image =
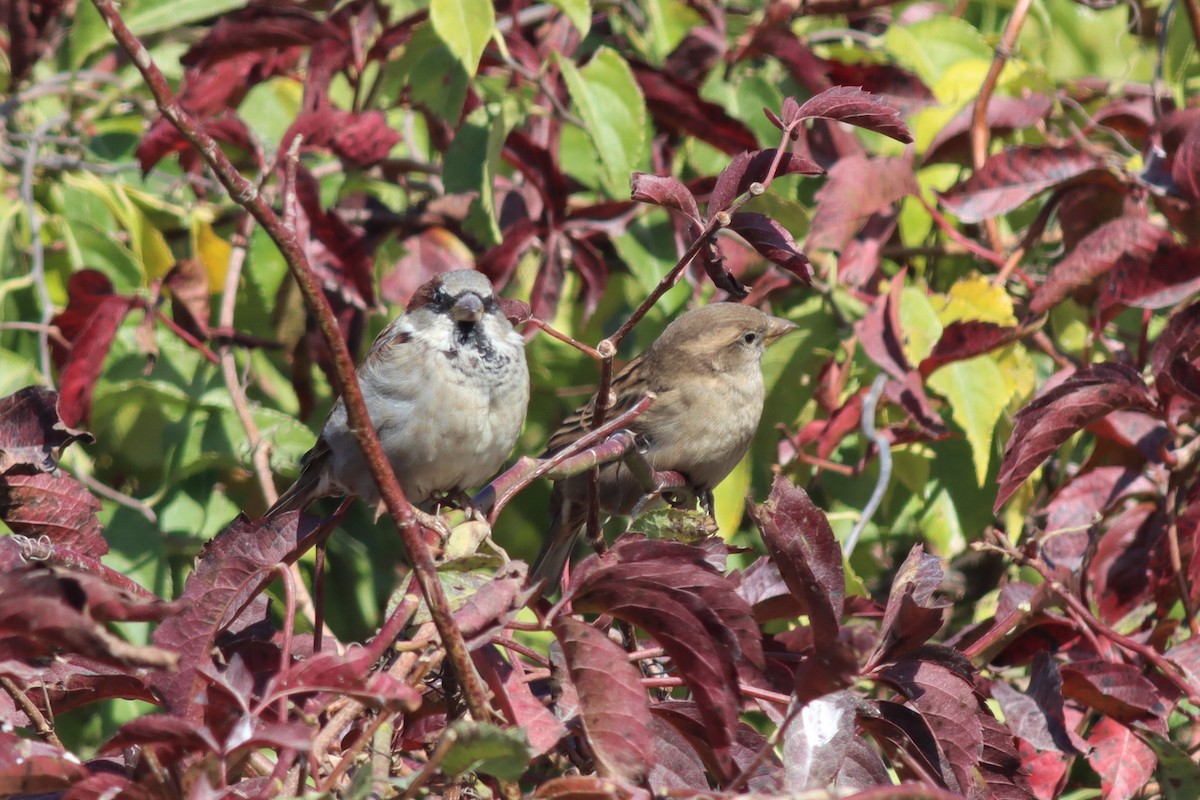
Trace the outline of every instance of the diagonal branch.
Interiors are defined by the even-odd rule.
[[[479,722],[491,718],[486,691],[472,664],[462,635],[454,622],[448,601],[439,580],[434,561],[413,510],[397,481],[373,427],[355,373],[355,365],[339,329],[334,313],[293,230],[287,227],[250,181],[240,174],[207,131],[180,106],[164,76],[142,43],[130,30],[118,12],[114,0],[92,0],[116,40],[140,72],[153,95],[160,111],[199,152],[234,201],[251,213],[280,250],[330,351],[338,389],[343,398],[350,424],[389,513],[397,525],[448,658],[464,692],[467,708]]]

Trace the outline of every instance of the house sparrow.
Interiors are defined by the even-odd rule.
[[[476,270],[458,270],[440,274],[417,289],[404,313],[379,334],[357,372],[369,414],[406,497],[416,505],[436,496],[483,484],[501,468],[522,429],[529,397],[529,378],[523,339],[504,316],[486,276]],[[344,403],[339,397],[314,447],[302,459],[300,476],[267,512],[267,516],[305,507],[318,497],[353,494],[375,506],[380,495],[348,422]]]
[[[680,472],[711,515],[711,490],[732,471],[748,450],[760,421],[765,393],[760,361],[767,345],[797,327],[794,323],[768,315],[754,308],[731,303],[716,303],[686,312],[667,327],[656,341],[613,378],[610,419],[652,392],[655,397],[651,407],[628,425],[647,464],[654,470]],[[586,521],[588,498],[587,473],[557,481],[552,492],[550,532],[531,570],[530,585],[542,582],[548,587],[555,587]],[[605,513],[627,515],[647,491],[622,460],[600,466],[599,506]],[[561,424],[549,442],[545,456],[551,456],[590,430],[595,397]]]

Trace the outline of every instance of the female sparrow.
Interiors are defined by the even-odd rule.
[[[416,290],[405,312],[377,337],[357,372],[370,417],[403,490],[411,503],[420,504],[435,496],[483,484],[501,468],[522,429],[529,398],[529,378],[523,340],[503,314],[487,277],[474,269],[442,273]],[[339,397],[314,447],[302,459],[301,475],[268,511],[267,516],[305,507],[318,497],[353,494],[375,506],[379,493],[348,423],[344,403]]]
[[[612,381],[613,404],[608,416],[613,417],[651,393],[656,397],[649,408],[628,425],[648,465],[654,470],[680,472],[711,514],[711,490],[731,472],[749,448],[762,414],[765,392],[760,360],[767,345],[797,327],[794,323],[768,315],[752,307],[729,303],[717,303],[688,311],[670,324],[649,348],[620,371]],[[586,472],[557,482],[552,493],[550,532],[530,572],[530,584],[556,585],[586,520],[588,484]],[[600,466],[599,508],[610,514],[629,514],[647,491],[623,461],[616,461]],[[545,456],[553,455],[589,430],[596,397],[563,422],[549,442]]]

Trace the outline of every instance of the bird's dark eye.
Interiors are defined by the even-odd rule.
[[[757,339],[757,334],[754,332],[747,332],[743,337],[743,341],[747,344],[754,344]]]

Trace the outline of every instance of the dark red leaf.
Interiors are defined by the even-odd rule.
[[[58,405],[59,414],[66,425],[74,426],[86,421],[90,414],[92,395],[104,362],[121,322],[138,303],[135,298],[116,295],[109,280],[96,270],[83,270],[72,275],[68,282],[68,306],[51,320],[73,346],[70,351],[56,351],[56,361],[60,368],[61,392]]]
[[[1108,275],[1108,281],[1104,284],[1098,303],[1103,308],[1118,304],[1146,309],[1158,309],[1173,306],[1200,290],[1200,249],[1163,246],[1149,260],[1127,257],[1119,259]]]
[[[1140,468],[1130,468],[1119,466],[1102,466],[1073,476],[1066,485],[1061,487],[1045,508],[1047,515],[1045,530],[1050,534],[1086,527],[1120,500],[1132,494],[1155,492],[1155,485],[1141,473]]]
[[[775,220],[765,215],[752,212],[739,212],[732,215],[729,228],[737,233],[767,259],[797,276],[806,286],[812,283],[812,269],[808,259],[798,248],[790,232]]]
[[[101,753],[119,752],[127,747],[138,746],[150,747],[159,751],[160,756],[168,753],[181,754],[185,753],[194,754],[204,753],[217,754],[221,752],[221,746],[207,726],[166,714],[154,714],[144,716],[123,724],[109,740],[99,749]]]
[[[319,530],[316,519],[295,512],[252,523],[242,515],[207,545],[185,585],[180,601],[182,607],[179,613],[163,621],[152,635],[155,643],[180,655],[181,663],[177,671],[156,673],[151,680],[170,710],[177,715],[196,721],[203,712],[196,699],[203,679],[200,669],[212,663],[214,642],[218,634],[235,620],[244,607],[271,581],[275,565],[292,563],[314,543]]]
[[[734,765],[741,771],[750,770],[745,786],[751,792],[774,794],[780,790],[782,782],[782,764],[771,749],[764,736],[745,722],[739,722],[731,748],[731,754]],[[695,702],[673,699],[655,703],[650,709],[655,718],[667,721],[678,732],[682,734],[713,772],[717,770],[711,742],[706,732],[701,712]]]
[[[868,700],[860,704],[858,711],[858,722],[880,744],[904,751],[908,757],[894,757],[890,760],[896,767],[913,758],[923,769],[916,772],[936,776],[943,776],[950,771],[929,723],[921,713],[912,707],[893,701]]]
[[[776,477],[768,501],[760,506],[750,506],[748,510],[761,533],[769,554],[792,593],[805,607],[818,649],[831,646],[837,639],[845,597],[845,578],[842,563],[842,551],[823,512],[814,504],[804,490],[792,484],[781,475]]]
[[[1019,333],[1019,328],[980,321],[952,322],[944,328],[941,336],[931,352],[918,366],[918,371],[926,377],[938,368],[947,364],[972,358],[986,353],[1012,342]]]
[[[536,141],[518,128],[510,133],[503,146],[502,157],[522,174],[536,190],[544,205],[549,222],[555,225],[567,212],[567,202],[570,192],[567,178],[560,167],[557,156],[547,145]]]
[[[650,719],[654,752],[653,765],[648,776],[648,783],[658,796],[666,796],[670,790],[682,790],[692,792],[709,790],[709,782],[703,761],[685,736],[658,714],[652,714]]]
[[[538,223],[532,220],[523,220],[505,232],[504,240],[481,255],[477,263],[477,268],[491,279],[495,285],[503,286],[507,283],[522,256],[535,242],[542,232]]]
[[[1085,539],[1079,549],[1085,553],[1091,550],[1087,573],[1095,598],[1099,619],[1114,625],[1154,594],[1156,584],[1165,583],[1172,593],[1176,592],[1173,572],[1161,557],[1161,547],[1165,533],[1165,519],[1152,501],[1129,504],[1113,517],[1096,543]],[[1073,581],[1079,570],[1076,566],[1065,578]]]
[[[1179,193],[1192,202],[1200,201],[1200,124],[1193,124],[1174,153],[1171,168],[1171,176]]]
[[[326,293],[355,309],[370,309],[375,303],[373,250],[375,240],[350,225],[333,209],[325,209],[321,204],[319,184],[314,176],[302,164],[296,170],[296,195],[300,211],[297,215],[296,234],[321,282]]]
[[[1123,262],[1148,264],[1161,244],[1171,241],[1169,232],[1141,217],[1123,216],[1102,225],[1084,238],[1053,270],[1031,299],[1030,308],[1035,313],[1041,313],[1051,308],[1076,289],[1090,285],[1094,280]]]
[[[620,565],[598,569],[591,575],[583,574],[572,590],[575,609],[583,611],[610,614],[642,628],[663,647],[674,663],[680,676],[691,690],[701,710],[721,776],[729,776],[732,766],[730,751],[733,732],[736,728],[739,703],[735,657],[740,648],[735,635],[698,595],[652,580],[623,578],[622,571],[634,571],[633,565]],[[577,569],[585,570],[588,561]]]
[[[56,392],[40,386],[28,386],[0,400],[0,475],[17,466],[26,466],[42,472],[54,471],[63,450],[74,441],[93,442],[91,434],[65,426],[59,417],[57,406],[59,397]]]
[[[1062,688],[1062,680],[1057,667],[1050,656],[1044,652],[1035,655],[1030,671],[1030,682],[1027,692],[1021,692],[1001,680],[992,684],[991,693],[1002,709],[1008,728],[1016,735],[1041,751],[1052,750],[1075,756],[1081,752],[1073,739],[1074,733],[1066,726]]]
[[[180,327],[202,340],[209,338],[209,325],[211,309],[211,293],[207,271],[202,262],[196,259],[188,258],[177,262],[168,272],[164,279],[164,286],[171,293],[173,317]]]
[[[852,155],[841,159],[830,169],[827,181],[816,194],[817,205],[806,243],[806,249],[823,249],[842,251],[873,215],[886,209],[906,196],[918,196],[919,189],[910,159],[906,157],[869,158],[864,155]]]
[[[938,100],[916,74],[893,64],[862,61],[855,63],[846,63],[835,60],[826,60],[825,65],[830,81],[837,86],[861,86],[863,90],[878,98],[906,116],[927,107],[938,104]]]
[[[1153,409],[1154,403],[1141,376],[1127,366],[1113,363],[1102,363],[1084,367],[1058,385],[1044,392],[1016,414],[1014,429],[1005,452],[997,481],[998,490],[993,509],[997,511],[1030,474],[1061,444],[1083,427],[1113,411],[1126,408]]]
[[[320,653],[296,663],[274,676],[270,689],[270,698],[285,697],[294,694],[329,692],[339,696],[354,697],[361,702],[395,711],[415,711],[421,703],[421,693],[413,687],[395,678],[385,671],[376,671],[371,652],[362,648],[353,648],[347,653]]]
[[[552,629],[563,650],[569,673],[578,695],[584,730],[602,776],[633,784],[641,784],[651,771],[653,751],[652,724],[646,692],[641,685],[641,673],[629,661],[624,650],[601,631],[577,619],[560,615],[553,621]]]
[[[923,645],[942,626],[948,601],[933,600],[933,592],[940,586],[944,576],[939,559],[924,552],[923,545],[915,545],[897,572],[893,581],[880,630],[880,638],[870,664],[877,664],[896,659]]]
[[[1149,362],[1155,379],[1155,388],[1161,398],[1180,396],[1195,404],[1200,403],[1200,369],[1195,360],[1200,351],[1200,303],[1194,303],[1173,314],[1166,327],[1156,339],[1151,350]]]
[[[302,136],[301,150],[329,150],[351,166],[362,168],[377,164],[388,156],[393,146],[401,140],[400,134],[389,126],[381,111],[354,113],[326,106],[319,109],[303,112],[297,117],[283,137],[280,152],[284,154],[295,137]]]
[[[856,705],[854,696],[846,690],[840,690],[808,701],[799,708],[797,714],[784,731],[781,754],[785,769],[784,790],[797,793],[830,787],[844,764],[852,741],[856,736],[855,711]]]
[[[176,126],[165,118],[160,117],[151,126],[134,152],[144,176],[167,155],[180,154],[180,161],[185,169],[191,171],[199,166],[198,154]],[[219,116],[200,121],[201,127],[218,143],[235,147],[247,154],[254,155],[256,167],[265,166],[258,161],[259,151],[254,133],[233,111],[225,111]]]
[[[680,212],[689,220],[697,225],[701,224],[699,209],[694,196],[680,180],[672,176],[659,176],[635,171],[631,177],[631,190],[632,200],[664,206]]]
[[[323,39],[339,37],[338,27],[317,19],[308,11],[293,6],[255,6],[221,16],[200,41],[193,45],[179,60],[183,65],[190,68],[201,68],[243,53],[280,50],[293,46],[311,45]]]
[[[956,185],[941,196],[942,204],[964,223],[976,223],[1008,213],[1044,191],[1064,184],[1088,173],[1105,169],[1106,164],[1102,157],[1077,147],[1043,147],[1021,146],[1011,148],[992,156],[966,181]]]
[[[1114,719],[1101,717],[1088,734],[1087,742],[1090,747],[1087,753],[1088,762],[1100,777],[1102,796],[1114,800],[1130,800],[1141,795],[1152,779],[1159,761],[1153,749],[1142,741],[1132,730]]]
[[[34,739],[22,737],[8,730],[0,730],[0,796],[30,796],[62,791],[87,776],[87,771],[75,756],[59,747]]]
[[[510,565],[498,570],[454,612],[454,620],[471,650],[487,643],[520,609],[524,608],[533,592],[523,590],[526,582],[524,572]]]
[[[730,116],[722,106],[703,100],[695,87],[648,65],[632,60],[630,65],[646,100],[647,107],[659,128],[668,131],[678,131],[695,137],[730,155],[757,148],[758,144],[753,134],[744,124]]]
[[[980,710],[975,696],[973,683],[941,665],[924,660],[904,660],[881,669],[879,677],[897,687],[927,722],[949,767],[941,772],[950,790],[966,793],[974,782],[973,778],[983,753],[983,727],[980,719],[986,712]]]
[[[476,666],[493,696],[493,702],[504,713],[504,718],[521,729],[525,734],[533,756],[544,755],[557,745],[567,732],[563,724],[532,692],[529,684],[520,670],[502,656],[495,645],[474,650],[471,655]]]
[[[101,507],[99,501],[80,483],[69,475],[38,473],[31,474],[20,470],[14,470],[0,476],[0,517],[13,532],[35,539],[44,536],[51,542],[89,556],[98,557],[108,553],[108,548],[97,514]]]
[[[978,768],[992,800],[1035,800],[1012,733],[989,713],[981,713],[976,716],[981,724],[983,739],[983,748]]]
[[[1128,664],[1095,659],[1091,660],[1073,660],[1061,666],[1064,695],[1088,706],[1120,722],[1129,723],[1164,717],[1168,710],[1161,700],[1154,684],[1142,674],[1141,668]]]
[[[904,380],[912,371],[903,348],[903,337],[899,318],[900,292],[904,284],[903,271],[892,280],[888,293],[878,296],[865,316],[854,327],[866,355],[893,378]]]
[[[994,134],[998,134],[1028,128],[1045,119],[1053,107],[1053,99],[1047,95],[1033,94],[1027,97],[992,97],[987,106],[985,116],[987,128]],[[925,152],[924,163],[928,164],[946,160],[958,161],[969,157],[969,135],[973,122],[975,103],[969,103],[938,133]]]
[[[720,174],[710,196],[707,211],[710,217],[718,212],[728,210],[736,198],[748,191],[751,184],[764,182],[778,152],[775,148],[739,153]],[[782,156],[773,177],[797,173],[809,175],[819,175],[824,173],[824,169],[811,160],[789,152]]]
[[[812,97],[797,108],[793,108],[785,101],[782,118],[786,126],[797,120],[820,118],[835,120],[876,132],[905,143],[913,142],[912,135],[900,118],[898,111],[859,87],[836,86]]]

